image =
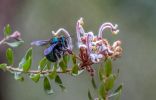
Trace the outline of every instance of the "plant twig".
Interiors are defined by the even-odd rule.
[[[34,74],[39,74],[37,73],[43,74],[47,74],[52,72],[54,70],[42,70],[44,71],[38,70],[30,70],[25,73]],[[15,72],[20,72],[24,73],[24,71],[23,70],[19,68],[15,68],[11,66],[7,66],[6,69],[6,71]],[[73,70],[71,69],[66,69],[66,71],[58,70],[55,72],[60,73],[69,73]]]
[[[10,36],[8,36],[4,38],[0,41],[0,45],[4,44],[6,40],[7,41],[9,38],[10,40]]]

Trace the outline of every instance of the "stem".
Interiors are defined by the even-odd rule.
[[[54,70],[42,70],[44,71],[38,70],[30,70],[25,73],[34,74],[39,74],[37,73],[43,74],[47,74],[52,72]],[[25,72],[23,70],[19,68],[15,68],[11,66],[7,66],[6,69],[6,71],[15,72]],[[71,73],[72,69],[67,69],[65,72],[60,70],[57,70],[57,73]]]
[[[8,36],[4,38],[0,41],[0,45],[3,45],[1,44],[5,43],[5,41],[6,41],[11,37],[9,36]]]

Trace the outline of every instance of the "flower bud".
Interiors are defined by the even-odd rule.
[[[12,38],[16,39],[17,40],[21,40],[21,33],[17,31],[13,32],[10,36]]]

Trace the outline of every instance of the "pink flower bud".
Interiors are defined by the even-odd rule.
[[[10,37],[16,39],[16,40],[20,40],[21,38],[21,33],[17,31],[16,31],[11,34],[13,35],[10,35]]]

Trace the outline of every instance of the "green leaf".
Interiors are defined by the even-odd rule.
[[[115,93],[121,91],[122,91],[123,85],[121,85],[123,84],[119,85],[117,89],[116,88]]]
[[[66,73],[67,66],[63,60],[61,61],[60,61],[59,65],[64,73],[65,71]]]
[[[116,96],[116,100],[119,100],[120,96],[122,91],[123,85],[119,85],[117,89],[115,91],[110,97],[112,96]]]
[[[83,73],[85,71],[83,70],[78,70],[78,73],[77,74],[73,74],[72,72],[72,76],[77,76]]]
[[[54,79],[56,77],[57,73],[56,71],[51,71],[53,72],[49,73],[49,75],[48,75],[50,79]]]
[[[46,68],[50,70],[51,69],[51,65],[52,63],[51,62],[47,60]]]
[[[11,48],[8,48],[6,52],[6,56],[8,60],[9,64],[11,64],[11,66],[14,62],[14,57],[13,52]]]
[[[33,56],[32,55],[32,47],[28,49],[26,53],[25,58],[26,60],[30,58],[29,57]]]
[[[74,67],[72,69],[72,74],[78,74],[78,65],[76,64],[74,64]]]
[[[45,77],[44,80],[44,89],[47,94],[53,94],[54,93],[52,89],[49,81],[47,77]]]
[[[64,92],[65,89],[65,85],[64,87],[61,79],[58,75],[55,77],[55,81],[60,87]]]
[[[54,70],[58,70],[57,69],[58,64],[56,63],[55,62],[53,66]]]
[[[23,65],[23,70],[24,72],[28,72],[31,66],[32,60],[32,58],[30,56],[25,62]]]
[[[112,73],[112,62],[110,58],[108,58],[105,62],[105,66],[104,64],[105,68],[105,73],[107,77]]]
[[[32,74],[34,75],[30,75],[30,77],[36,84],[40,79],[40,74]]]
[[[11,34],[11,28],[9,24],[7,24],[4,28],[4,36],[7,36]]]
[[[20,81],[24,81],[24,77],[23,76],[22,77],[20,73],[16,72],[14,74],[14,79]]]
[[[59,86],[62,90],[63,91],[67,90],[66,89],[66,87],[61,84]]]
[[[55,82],[58,84],[62,84],[62,82],[61,78],[57,75],[55,78]]]
[[[114,84],[115,78],[113,74],[112,74],[106,79],[105,83],[105,87],[107,91],[108,91],[113,88]]]
[[[57,71],[56,73],[57,67],[57,63],[54,63],[53,67],[53,71],[50,73],[48,74],[50,75],[48,75],[50,79],[55,79],[57,75]]]
[[[88,96],[89,100],[94,100],[89,90],[88,91]]]
[[[0,69],[4,70],[5,68],[6,70],[7,64],[3,63],[4,64],[0,64]]]
[[[101,83],[98,90],[99,94],[99,98],[101,98],[105,100],[106,96],[106,91],[104,82],[101,82]]]
[[[74,53],[72,56],[72,60],[73,64],[76,64],[76,55]]]
[[[23,41],[15,41],[17,42],[8,43],[10,42],[5,42],[5,44],[7,44],[9,46],[14,48],[19,46],[23,43],[25,42]]]
[[[103,79],[103,75],[104,77],[105,72],[103,67],[100,67],[98,70],[98,76],[101,82]]]
[[[26,53],[24,57],[23,57],[19,63],[19,68],[22,68],[26,61],[31,57],[32,59],[32,48],[29,48]]]
[[[70,56],[68,55],[64,55],[63,58],[64,63],[67,65],[70,59]]]
[[[46,57],[45,57],[42,59],[41,60],[39,64],[39,68],[41,71],[46,67],[47,61]]]
[[[94,79],[93,76],[91,81],[92,85],[94,88],[95,90],[97,87]]]

